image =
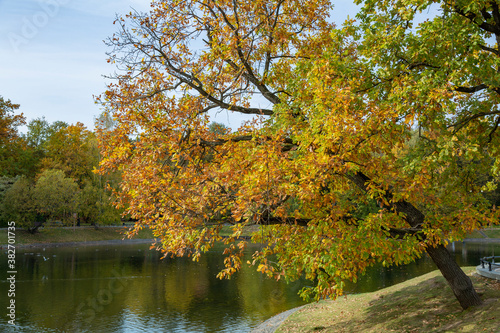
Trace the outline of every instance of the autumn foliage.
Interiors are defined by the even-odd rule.
[[[38,232],[43,223],[50,220],[72,225],[83,223],[89,223],[95,226],[99,224],[121,223],[120,212],[111,206],[110,196],[105,187],[114,185],[117,174],[106,177],[95,175],[93,171],[97,166],[99,159],[96,137],[93,132],[88,130],[80,123],[69,125],[59,120],[50,124],[43,118],[33,119],[27,122],[23,115],[14,113],[20,106],[0,97],[0,226],[6,226],[11,221],[15,221],[18,228],[23,228],[33,233]],[[27,126],[27,133],[20,133],[19,128],[22,124]]]
[[[498,222],[495,191],[499,178],[499,123],[498,44],[490,45],[490,36],[500,38],[500,15],[496,2],[477,1],[467,6],[459,2],[439,3],[442,11],[418,25],[416,15],[426,11],[433,1],[366,1],[357,22],[349,21],[338,30],[327,16],[333,5],[327,1],[154,1],[149,13],[132,13],[115,21],[120,31],[109,39],[110,58],[121,70],[99,100],[116,123],[113,128],[103,126],[97,131],[102,152],[101,172],[120,170],[123,176],[117,205],[139,221],[137,228],[148,225],[161,240],[159,247],[168,255],[192,255],[195,259],[219,240],[227,243],[225,265],[220,277],[228,277],[240,268],[246,241],[238,239],[246,225],[261,225],[251,241],[267,244],[253,256],[257,270],[277,279],[293,280],[303,275],[317,283],[303,294],[321,297],[341,295],[344,280],[355,280],[370,266],[381,261],[384,265],[405,264],[427,252],[441,269],[463,307],[481,303],[465,275],[449,281],[460,270],[443,247],[448,241],[462,239],[467,232]],[[230,117],[240,113],[255,116],[235,131],[210,131],[210,112],[228,110]],[[224,225],[231,225],[232,235],[224,239],[219,234]]]

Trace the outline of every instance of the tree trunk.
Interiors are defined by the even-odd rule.
[[[482,304],[480,297],[476,292],[469,277],[463,271],[458,265],[454,259],[443,245],[439,245],[435,247],[428,246],[426,250],[429,255],[447,281],[460,304],[464,310],[472,306],[476,306]],[[425,216],[422,212],[410,203],[404,200],[392,202],[392,195],[390,191],[386,191],[385,196],[386,201],[390,203],[386,208],[389,210],[393,209],[398,212],[404,213],[406,222],[413,228],[419,230],[424,222]],[[371,181],[369,177],[359,171],[351,175],[346,175],[355,185],[367,192],[367,184]]]
[[[35,234],[38,231],[39,227],[43,225],[43,222],[35,222],[33,227],[29,227],[27,228],[28,230],[31,234]]]
[[[455,296],[464,310],[472,306],[476,306],[482,304],[482,302],[479,296],[476,292],[469,277],[468,277],[458,265],[449,252],[443,245],[439,245],[436,247],[427,247],[426,251],[439,269],[451,288]]]

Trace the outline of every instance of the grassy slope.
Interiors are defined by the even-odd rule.
[[[497,228],[489,228],[482,230],[482,233],[475,231],[467,236],[467,238],[479,238],[477,239],[485,238],[484,235],[485,235],[489,238],[500,238],[500,228],[496,227]]]
[[[477,290],[484,302],[482,306],[464,311],[460,307],[439,271],[432,272],[397,285],[374,292],[343,297],[333,301],[323,301],[309,305],[291,315],[276,332],[412,332],[500,332],[500,282],[484,278],[475,273],[475,267],[468,267],[463,269],[470,275]]]

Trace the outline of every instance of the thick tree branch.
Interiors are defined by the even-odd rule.
[[[405,221],[413,228],[420,229],[424,222],[425,217],[423,213],[410,203],[405,200],[400,200],[393,203],[393,197],[391,191],[385,191],[384,198],[389,204],[389,205],[383,208],[393,209],[396,213],[403,213]],[[358,171],[352,174],[346,174],[345,177],[352,181],[357,187],[366,192],[368,192],[368,185],[371,181],[371,179],[363,173]]]
[[[251,135],[240,135],[242,136],[237,136],[226,139],[218,139],[214,141],[200,140],[199,143],[200,146],[208,146],[212,147],[224,145],[225,143],[230,142],[252,141],[255,137]],[[284,138],[286,139],[283,139],[284,148],[286,148],[290,145],[293,145],[293,141],[288,138]],[[268,141],[272,139],[271,137],[266,137],[264,138],[267,142]],[[288,151],[283,149],[282,149],[282,151]]]
[[[406,228],[402,229],[394,228],[389,228],[388,230],[391,237],[396,239],[400,239],[405,237],[407,235],[417,236],[420,240],[425,240],[425,236],[422,231],[422,228]]]
[[[485,84],[481,84],[476,86],[470,87],[464,87],[466,86],[456,87],[452,89],[458,92],[469,93],[474,93],[485,89],[489,87]]]
[[[489,112],[480,112],[473,115],[469,116],[462,120],[448,127],[454,127],[454,133],[458,132],[458,131],[464,127],[471,121],[475,119],[480,118],[487,116],[495,115],[500,114],[500,110]]]
[[[492,33],[496,35],[500,35],[500,26],[497,24],[494,25],[489,23],[484,20],[483,21],[484,13],[482,13],[482,17],[481,17],[471,12],[466,12],[461,8],[459,8],[455,6],[454,11],[458,14],[468,19],[482,29],[488,32]]]
[[[498,56],[500,56],[500,51],[498,49],[494,49],[484,45],[480,44],[479,47],[485,51],[491,52],[492,53]]]
[[[493,138],[493,135],[498,128],[500,123],[500,116],[498,116],[494,126],[492,130],[490,131],[489,136],[488,144],[492,142]]]

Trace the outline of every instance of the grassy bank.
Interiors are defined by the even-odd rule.
[[[106,227],[97,229],[86,227],[74,228],[63,228],[55,227],[53,228],[46,228],[35,234],[31,234],[24,230],[16,230],[16,245],[23,245],[40,244],[53,243],[76,242],[103,241],[110,240],[119,240],[125,238],[124,233],[127,229],[124,227]],[[148,229],[142,229],[135,238],[138,239],[149,239],[153,238],[152,232]],[[0,230],[0,244],[7,244],[7,230]]]
[[[291,315],[280,327],[276,332],[422,332],[500,332],[500,282],[484,278],[475,273],[475,268],[469,267],[463,269],[470,275],[476,288],[484,302],[482,306],[462,311],[451,290],[444,279],[438,271],[433,272],[376,292],[342,297],[334,301],[324,301],[310,304]]]
[[[109,240],[119,240],[125,238],[124,233],[128,227],[104,227],[96,229],[92,227],[60,228],[62,227],[47,227],[34,234],[31,234],[24,230],[16,229],[16,245],[23,245],[74,242],[104,241]],[[133,239],[150,239],[154,238],[150,229],[142,229]],[[0,245],[7,244],[8,240],[7,234],[7,230],[0,230]],[[244,231],[244,235],[249,235],[254,231],[258,230],[258,226],[250,226]],[[220,235],[227,236],[231,234],[230,227],[224,227]]]
[[[106,227],[96,229],[89,227],[68,228],[52,227],[46,227],[34,235],[20,229],[16,230],[16,244],[21,245],[26,245],[42,243],[84,242],[93,241],[120,240],[124,237],[123,233],[127,230],[126,227],[114,227],[116,228]],[[468,238],[482,239],[493,238],[500,238],[500,228],[484,229],[480,232],[477,231],[469,235]],[[153,238],[152,232],[148,229],[142,229],[134,239],[149,239]],[[7,230],[0,230],[0,245],[7,244]],[[258,226],[253,225],[245,229],[243,235],[248,235],[258,230]],[[226,236],[231,234],[230,227],[226,226],[222,229],[221,234]]]
[[[497,228],[490,228],[484,229],[480,231],[475,231],[467,236],[467,238],[481,239],[482,238],[500,238],[500,227],[495,227]]]

